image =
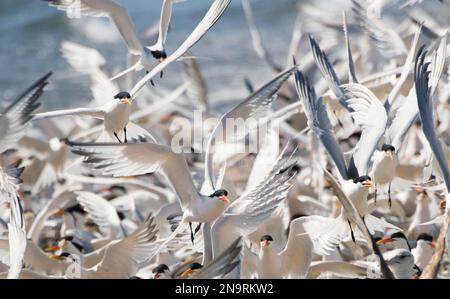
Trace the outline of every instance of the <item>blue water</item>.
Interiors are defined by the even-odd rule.
[[[111,70],[125,68],[126,48],[112,23],[106,18],[84,17],[80,19],[68,19],[65,13],[48,6],[44,1],[34,0],[0,0],[0,102],[3,104],[37,78],[50,70],[54,72],[51,82],[42,101],[44,109],[73,107],[86,102],[91,98],[88,77],[75,72],[60,55],[59,47],[62,40],[68,40],[98,49],[107,58],[107,68]],[[242,79],[247,76],[257,85],[261,84],[272,76],[270,69],[256,57],[251,45],[249,32],[243,14],[240,0],[233,0],[223,17],[193,49],[194,55],[212,59],[201,59],[199,63],[207,79],[212,101],[219,98],[243,98],[246,94]],[[279,64],[284,64],[287,51],[296,14],[296,0],[253,0],[252,4],[258,25],[270,51]],[[208,0],[188,0],[174,5],[171,28],[167,41],[168,52],[173,52],[189,34],[201,19],[212,1]],[[127,8],[139,31],[143,32],[159,18],[162,0],[116,0]],[[181,82],[180,65],[169,66],[161,85],[169,87]]]

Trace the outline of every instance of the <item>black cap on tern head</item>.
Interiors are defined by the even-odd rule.
[[[167,270],[168,272],[169,270],[169,269],[167,265],[165,264],[161,264],[159,265],[153,269],[152,268],[152,273],[162,273]]]
[[[356,178],[353,179],[353,181],[355,184],[358,183],[363,182],[368,180],[371,181],[371,177],[367,175],[363,175],[365,176],[360,176]]]
[[[60,256],[64,257],[68,257],[72,254],[66,252],[62,252],[60,255]]]
[[[384,151],[388,151],[389,150],[393,152],[395,152],[395,147],[389,144],[385,144],[382,146],[382,150]]]
[[[131,97],[131,95],[127,92],[120,92],[114,96],[114,99],[122,99],[126,98],[130,99]]]
[[[393,238],[399,238],[407,240],[407,238],[404,233],[400,232],[396,232],[392,234],[391,237],[391,238],[395,239]]]
[[[191,263],[189,266],[189,269],[193,270],[200,269],[203,267],[200,263],[194,262],[195,263]]]
[[[266,235],[262,236],[260,240],[261,242],[265,241],[269,241],[272,242],[273,240],[273,238],[269,235]]]
[[[422,240],[426,241],[431,242],[433,241],[433,237],[430,235],[426,233],[422,233],[417,237],[417,241]]]
[[[226,190],[222,189],[219,189],[217,190],[212,194],[208,197],[214,198],[212,197],[227,196],[228,194],[228,192]]]

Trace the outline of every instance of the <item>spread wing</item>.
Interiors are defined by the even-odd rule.
[[[298,70],[295,75],[296,81],[296,89],[300,99],[304,105],[305,111],[308,121],[308,125],[320,140],[332,159],[340,174],[344,179],[348,179],[347,169],[343,153],[342,152],[337,141],[334,136],[332,130],[332,126],[329,119],[326,108],[321,97],[318,98],[313,88],[306,77]]]
[[[190,277],[194,279],[201,279],[222,278],[240,264],[239,260],[235,261],[240,254],[242,247],[240,244],[241,242],[241,238],[237,238],[226,250],[216,257],[199,271]]]
[[[32,114],[40,105],[37,101],[43,93],[43,89],[47,84],[47,80],[51,75],[53,73],[48,73],[33,84],[18,96],[0,115],[0,136],[2,136],[0,143],[0,153],[3,152],[15,144],[16,144],[19,139],[24,136],[28,121],[32,118]]]
[[[252,42],[253,47],[257,55],[263,60],[276,72],[280,72],[281,68],[275,64],[264,45],[259,32],[258,28],[257,28],[253,13],[250,2],[249,0],[243,0],[242,5],[245,17],[247,21],[250,31]]]
[[[362,128],[362,133],[352,158],[354,162],[359,175],[366,175],[368,172],[368,165],[373,153],[374,152],[381,137],[384,135],[387,122],[387,116],[385,108],[375,95],[366,87],[357,83],[352,83],[342,86],[349,98],[348,102],[353,111],[351,114],[357,124],[360,124]]]
[[[35,114],[33,118],[33,121],[35,121],[43,119],[59,117],[64,116],[89,116],[97,118],[103,119],[105,114],[104,110],[100,108],[76,108],[72,109],[66,109],[40,113]]]
[[[438,162],[440,168],[442,172],[447,190],[450,194],[450,174],[445,154],[443,150],[442,145],[436,134],[434,129],[433,106],[433,100],[432,91],[430,85],[430,72],[428,69],[429,63],[425,63],[425,57],[427,52],[422,46],[417,55],[416,60],[414,76],[415,80],[415,87],[416,91],[420,117],[422,124],[422,129]]]
[[[135,27],[133,22],[125,8],[110,0],[79,0],[75,1],[71,0],[45,0],[48,1],[50,6],[53,6],[60,10],[65,11],[69,17],[85,16],[100,17],[109,17],[114,23],[128,47],[130,53],[134,55],[145,55]]]
[[[101,232],[105,235],[111,238],[116,239],[122,238],[123,234],[119,217],[116,210],[113,205],[99,195],[86,191],[76,191],[75,193],[77,196],[77,200],[83,207],[89,215],[90,218],[98,225]]]
[[[216,135],[226,128],[226,123],[228,119],[241,119],[246,120],[250,118],[257,120],[266,115],[271,104],[274,99],[274,95],[292,74],[295,71],[296,67],[287,70],[281,73],[267,83],[249,96],[237,106],[227,113],[223,115],[210,135],[209,138],[206,149],[205,160],[205,179],[208,186],[209,190],[215,190],[215,184],[213,176],[213,163],[212,158],[213,148],[216,137]],[[252,128],[246,126],[239,128],[237,134],[247,134]],[[229,136],[234,140],[238,140],[245,136]],[[250,124],[257,125],[254,121]]]
[[[11,200],[10,215],[10,223],[8,224],[9,238],[9,242],[10,254],[8,278],[17,279],[19,276],[23,266],[23,261],[27,243],[24,218],[23,215],[23,209],[18,196],[13,196],[15,197]]]
[[[341,83],[333,67],[329,61],[327,56],[313,37],[309,34],[309,40],[314,59],[316,64],[330,89],[335,95],[339,99],[339,103],[349,111],[352,111],[348,104],[346,100],[346,96],[344,92],[341,87]]]
[[[225,11],[229,4],[230,4],[231,0],[215,0],[206,14],[202,20],[190,35],[177,50],[160,63],[154,68],[143,78],[136,84],[130,92],[133,98],[135,98],[136,94],[144,87],[146,83],[163,70],[171,63],[181,57],[185,53],[201,39],[214,24],[218,21]]]
[[[119,241],[113,241],[106,247],[104,256],[101,262],[96,267],[92,268],[87,271],[86,278],[129,278],[137,273],[140,263],[144,262],[152,253],[155,248],[154,243],[157,231],[155,228],[154,219],[150,213],[142,226],[130,235]]]
[[[403,55],[407,53],[407,49],[400,36],[394,30],[383,24],[381,20],[374,18],[369,16],[366,8],[361,5],[359,1],[352,0],[352,10],[356,18],[360,25],[367,33],[371,39],[379,53],[383,56],[389,58]]]

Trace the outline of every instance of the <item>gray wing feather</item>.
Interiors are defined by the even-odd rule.
[[[319,45],[313,37],[309,34],[309,39],[311,48],[315,62],[320,71],[322,75],[325,79],[329,87],[338,98],[341,105],[345,108],[350,112],[354,111],[348,106],[346,100],[346,96],[344,92],[340,87],[341,83],[333,67],[329,61],[327,56],[324,51],[322,51]]]
[[[298,70],[295,75],[297,92],[301,101],[303,102],[308,120],[308,125],[320,140],[331,157],[339,172],[344,179],[348,179],[347,169],[344,156],[333,134],[331,124],[327,114],[326,107],[323,103],[322,98],[317,97],[313,88],[309,83],[307,78]]]
[[[3,152],[17,142],[23,135],[28,122],[33,117],[32,114],[40,105],[37,101],[43,93],[43,89],[47,84],[47,80],[52,73],[48,73],[33,84],[23,92],[1,113],[0,120],[0,136],[2,136],[2,140],[0,142],[0,152]]]
[[[423,45],[417,53],[414,74],[415,84],[420,118],[422,122],[422,129],[438,162],[440,168],[442,172],[447,190],[450,194],[450,173],[444,151],[434,129],[433,110],[433,102],[431,88],[429,84],[430,76],[430,72],[428,69],[429,63],[425,63],[425,57],[427,53]]]

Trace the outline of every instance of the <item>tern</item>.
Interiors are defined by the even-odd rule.
[[[78,108],[63,110],[59,110],[48,112],[38,113],[34,115],[33,121],[37,121],[44,119],[66,116],[87,116],[103,120],[104,126],[104,132],[98,137],[97,141],[117,141],[120,143],[127,143],[129,139],[142,137],[146,137],[155,140],[153,136],[144,129],[130,121],[129,119],[131,111],[131,95],[127,92],[120,92],[115,95],[113,99],[102,106],[94,108]]]

